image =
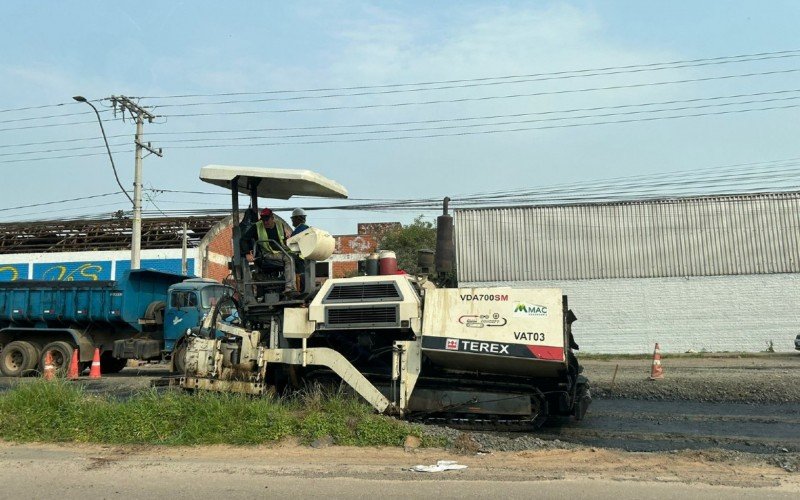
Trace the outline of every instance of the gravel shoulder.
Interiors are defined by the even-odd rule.
[[[651,359],[611,358],[579,358],[590,381],[594,395],[606,399],[681,400],[703,402],[737,402],[751,404],[776,403],[800,403],[800,353],[749,355],[662,356],[662,362],[665,376],[663,380],[649,380]]]

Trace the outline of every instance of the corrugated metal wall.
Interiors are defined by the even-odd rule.
[[[710,197],[621,203],[464,210],[455,210],[455,232],[459,281],[465,282],[554,280],[729,275],[800,272],[800,193]]]

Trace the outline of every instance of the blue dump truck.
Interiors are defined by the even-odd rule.
[[[44,364],[45,356],[50,353],[57,370],[64,371],[68,368],[74,349],[78,349],[80,366],[84,367],[91,363],[95,347],[101,351],[101,372],[116,373],[125,367],[128,359],[153,360],[172,358],[174,371],[183,371],[184,335],[187,330],[199,324],[219,298],[231,294],[232,289],[213,280],[198,278],[151,270],[131,270],[115,281],[20,281],[0,283],[0,372],[7,376],[21,376],[34,373]]]

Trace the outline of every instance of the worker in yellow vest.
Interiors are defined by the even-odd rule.
[[[283,267],[284,271],[285,285],[284,294],[292,294],[297,292],[295,281],[295,266],[294,259],[286,254],[288,250],[285,241],[291,234],[291,228],[281,220],[268,208],[264,208],[260,213],[260,220],[254,225],[259,253],[259,264],[275,267]]]

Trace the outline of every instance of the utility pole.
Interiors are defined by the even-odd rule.
[[[187,223],[185,222],[183,223],[182,246],[181,268],[181,272],[184,276],[188,274],[187,256],[188,238],[188,232]]]
[[[141,258],[141,231],[142,179],[142,152],[145,150],[162,158],[162,148],[153,148],[149,142],[143,143],[143,126],[145,118],[151,124],[156,117],[145,108],[139,105],[126,96],[112,96],[110,100],[112,104],[115,116],[118,110],[120,112],[124,121],[126,111],[136,120],[134,190],[131,256],[131,269],[139,269]]]

